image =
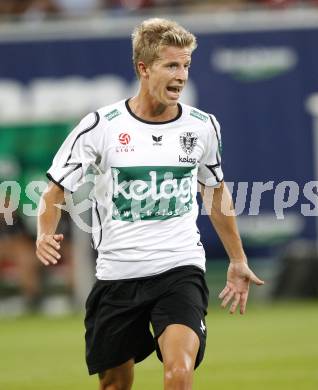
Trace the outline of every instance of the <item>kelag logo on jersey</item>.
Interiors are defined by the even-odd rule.
[[[139,167],[124,167],[112,168],[113,187],[113,219],[128,221],[160,219],[167,219],[180,216],[188,212],[192,209],[193,199],[191,188],[194,167],[171,167],[167,166],[161,167],[150,167],[143,166]]]

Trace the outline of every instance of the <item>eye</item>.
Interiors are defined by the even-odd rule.
[[[170,64],[169,63],[168,68],[172,70],[176,70],[178,66],[176,65],[178,64]]]

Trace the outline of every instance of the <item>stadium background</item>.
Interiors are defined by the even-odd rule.
[[[275,10],[236,8],[227,4],[227,9],[169,9],[158,10],[162,15],[177,19],[197,35],[199,46],[193,57],[189,84],[184,94],[183,101],[215,114],[222,125],[223,149],[223,165],[227,181],[233,183],[235,199],[238,182],[247,182],[247,202],[238,222],[251,265],[267,283],[263,289],[252,289],[249,314],[243,318],[230,318],[217,307],[217,293],[224,283],[226,268],[225,254],[205,215],[201,215],[198,222],[208,257],[207,277],[211,291],[211,306],[209,318],[209,338],[206,363],[198,372],[195,389],[234,388],[316,389],[318,384],[317,298],[318,294],[317,226],[317,196],[310,201],[303,195],[305,183],[318,179],[318,52],[318,9],[305,7]],[[14,21],[3,21],[0,27],[0,169],[2,205],[4,198],[4,181],[17,180],[22,189],[18,213],[23,220],[25,233],[32,242],[35,232],[35,217],[24,217],[22,205],[29,204],[36,209],[36,200],[32,202],[26,197],[26,187],[31,180],[45,180],[45,173],[56,150],[72,127],[88,111],[134,94],[137,85],[130,61],[131,55],[129,35],[132,29],[146,15],[139,10],[118,10],[66,18],[29,17]],[[93,254],[89,248],[89,236],[74,228],[67,238],[73,253],[74,264],[67,261],[56,269],[40,270],[41,290],[35,314],[30,314],[19,285],[19,267],[8,254],[2,255],[3,237],[10,237],[2,223],[0,234],[0,265],[0,388],[11,390],[23,388],[32,389],[94,388],[94,379],[87,378],[83,361],[82,315],[78,313],[93,280]],[[275,187],[284,181],[294,181],[299,186],[300,196],[293,206],[284,209],[284,218],[276,218],[274,203]],[[137,369],[136,389],[160,388],[160,364],[153,357]],[[273,182],[273,189],[264,193],[261,199],[259,216],[250,212],[253,182]],[[309,204],[312,216],[305,217],[301,212],[301,204]],[[285,200],[287,206],[290,193],[286,189]],[[72,282],[68,282],[70,271]]]

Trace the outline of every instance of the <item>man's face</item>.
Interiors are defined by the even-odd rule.
[[[164,47],[160,50],[159,57],[153,64],[146,68],[143,87],[147,89],[148,94],[156,101],[166,106],[171,106],[176,105],[183,89],[188,78],[188,72],[191,60],[191,48],[180,48],[172,46],[167,47]]]

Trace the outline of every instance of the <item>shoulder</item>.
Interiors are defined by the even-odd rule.
[[[106,123],[112,122],[115,118],[120,117],[124,112],[125,114],[125,99],[110,105],[105,106],[100,108],[96,111],[99,115],[102,121],[106,121]]]
[[[88,132],[96,129],[98,133],[98,129],[102,130],[109,126],[111,121],[121,114],[123,111],[124,100],[116,103],[99,108],[95,111],[89,113],[81,119],[77,126],[75,127],[74,131],[77,133],[83,133]]]
[[[182,104],[182,108],[184,116],[190,120],[198,125],[202,125],[202,127],[209,131],[213,130],[217,135],[220,135],[220,125],[215,115],[206,112],[195,107],[184,104]]]
[[[100,116],[98,112],[96,110],[95,112],[91,112],[89,113],[81,119],[79,123],[74,130],[77,132],[83,132],[91,130],[95,128],[96,128],[100,121]]]
[[[207,123],[210,121],[209,116],[209,114],[195,107],[187,105],[182,103],[183,104],[181,104],[184,116],[187,117],[192,120],[202,124],[203,123]]]
[[[215,126],[219,127],[220,126],[218,121],[215,116],[215,115],[211,114],[192,106],[187,105],[182,103],[182,109],[185,116],[186,117],[191,118],[195,121],[208,124],[206,125],[209,126]]]

